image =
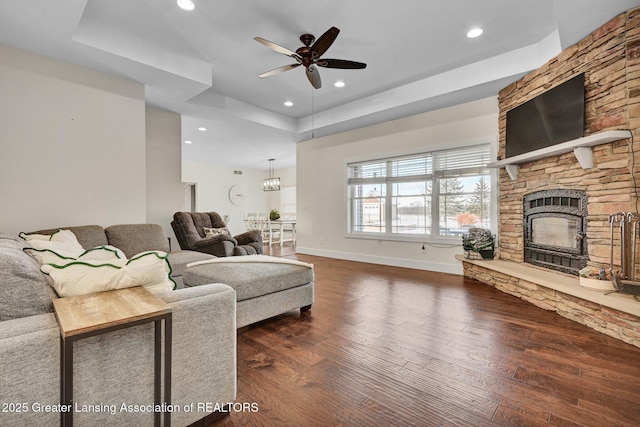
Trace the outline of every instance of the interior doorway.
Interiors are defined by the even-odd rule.
[[[197,202],[196,204],[197,187],[196,189],[197,183],[183,183],[183,211],[192,212],[196,212]]]

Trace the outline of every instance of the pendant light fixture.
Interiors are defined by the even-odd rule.
[[[274,177],[274,168],[273,163],[276,159],[268,159],[269,163],[269,178],[263,180],[263,191],[280,191],[280,177]]]

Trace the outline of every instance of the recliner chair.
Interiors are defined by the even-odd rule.
[[[176,212],[171,225],[182,250],[191,250],[211,254],[219,257],[243,255],[263,254],[263,245],[261,233],[257,230],[251,230],[235,236],[225,233],[209,236],[205,235],[204,228],[221,229],[227,227],[219,214],[215,212]]]

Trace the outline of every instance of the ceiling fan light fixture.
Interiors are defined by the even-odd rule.
[[[289,107],[291,107],[295,104],[291,101],[288,100],[284,102],[284,106]]]
[[[190,140],[185,140],[184,143],[187,144],[192,144],[192,141]]]
[[[483,29],[478,27],[474,28],[473,28],[467,32],[467,37],[470,38],[474,38],[478,37],[483,34]]]
[[[191,11],[194,10],[195,6],[194,2],[191,0],[177,0],[177,5],[182,9],[187,11]]]
[[[207,128],[205,127],[198,127],[198,129],[196,130],[203,132],[207,131]]]
[[[335,87],[340,88],[345,87],[345,85],[346,85],[344,81],[338,80],[340,81],[336,81],[334,84]]]
[[[338,35],[340,31],[337,27],[332,27],[316,39],[313,35],[305,33],[299,37],[304,46],[298,48],[295,52],[265,39],[257,36],[253,39],[279,53],[294,59],[297,62],[287,65],[259,74],[260,79],[266,77],[293,69],[302,66],[306,69],[305,72],[308,79],[312,86],[316,89],[320,89],[322,85],[320,75],[316,67],[344,69],[365,69],[367,64],[350,60],[321,58],[333,43]]]

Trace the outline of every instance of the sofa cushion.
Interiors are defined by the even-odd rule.
[[[127,257],[131,257],[139,253],[147,251],[157,251],[168,252],[170,251],[168,239],[164,230],[159,224],[122,224],[120,225],[115,225],[105,228],[105,232],[109,244],[122,250]]]
[[[184,273],[183,278],[186,287],[195,286],[212,283],[223,283],[233,288],[237,295],[237,302],[292,288],[312,282],[314,278],[314,272],[311,265],[288,263],[284,262],[280,259],[263,255],[253,255],[248,257],[235,257],[231,259],[220,259],[213,263],[205,263],[188,267]],[[233,262],[245,259],[248,262]]]
[[[0,234],[0,321],[53,312],[52,301],[56,297],[55,293],[48,283],[45,275],[41,273],[39,264],[32,258],[23,252],[23,248],[28,247],[27,243],[15,236]]]

